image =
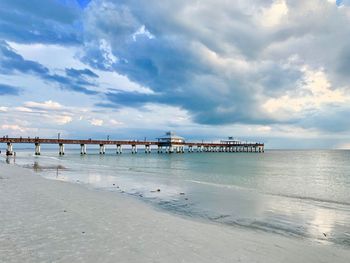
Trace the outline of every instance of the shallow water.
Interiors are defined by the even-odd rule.
[[[249,153],[219,153],[149,154],[139,153],[135,156],[127,152],[117,156],[114,150],[107,150],[106,155],[99,155],[97,149],[90,149],[89,154],[81,157],[78,149],[67,150],[66,155],[59,158],[56,150],[43,150],[41,156],[34,156],[31,149],[18,150],[15,162],[19,165],[34,168],[41,175],[48,178],[87,184],[95,188],[126,193],[174,213],[214,221],[229,226],[238,226],[279,233],[284,235],[309,238],[325,244],[335,243],[350,247],[350,151],[267,151],[263,154]]]

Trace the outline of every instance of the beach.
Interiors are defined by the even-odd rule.
[[[160,211],[131,197],[120,193],[96,190],[83,185],[44,179],[28,169],[0,163],[0,212],[1,216],[0,237],[0,262],[348,262],[350,251],[344,247],[331,244],[325,244],[301,238],[292,238],[260,231],[248,230],[237,227],[227,227],[217,224],[192,220]]]

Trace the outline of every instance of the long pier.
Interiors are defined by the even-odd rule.
[[[34,144],[34,149],[35,155],[41,155],[41,144],[54,144],[58,145],[58,151],[59,155],[64,155],[65,152],[64,145],[80,145],[82,155],[87,154],[87,145],[99,145],[99,154],[105,154],[106,150],[106,145],[114,145],[116,150],[116,154],[121,154],[122,152],[123,146],[131,146],[131,153],[136,154],[138,150],[137,146],[143,146],[146,153],[152,153],[152,146],[156,147],[157,153],[183,153],[186,151],[190,153],[197,152],[247,152],[264,153],[264,143],[255,143],[234,141],[210,142],[196,142],[174,141],[168,142],[159,140],[155,141],[122,140],[94,140],[90,139],[86,140],[72,139],[49,139],[34,137],[36,138],[24,138],[20,137],[16,138],[2,137],[0,139],[0,143],[4,143],[7,144],[6,155],[13,155],[14,153],[13,144]]]

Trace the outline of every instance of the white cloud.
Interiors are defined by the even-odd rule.
[[[152,39],[156,37],[148,31],[145,26],[146,25],[142,25],[132,36],[134,41],[136,41],[138,36],[145,36],[150,39]]]
[[[288,13],[288,7],[285,0],[275,0],[269,8],[264,8],[261,16],[260,21],[264,26],[271,27],[279,25],[285,18]]]
[[[25,102],[24,105],[25,107],[38,109],[49,110],[59,110],[63,109],[63,107],[60,103],[52,101],[53,100],[47,100],[49,101],[41,102],[32,102],[34,101]]]
[[[105,63],[106,68],[110,68],[114,63],[118,62],[118,58],[112,53],[112,49],[110,43],[105,40],[106,39],[101,39],[100,42],[100,49],[105,60],[106,65]]]
[[[20,106],[18,107],[14,107],[14,110],[19,112],[28,113],[33,112],[33,110],[29,108]]]
[[[257,128],[257,131],[261,132],[265,132],[263,133],[267,132],[271,132],[272,128],[269,126],[261,126]]]
[[[117,126],[123,125],[125,123],[116,120],[114,119],[110,119],[109,123],[110,121],[110,124]]]
[[[292,117],[297,117],[306,112],[312,110],[320,110],[324,105],[333,104],[341,105],[350,102],[350,96],[346,93],[345,89],[334,89],[328,79],[323,69],[313,70],[308,67],[303,67],[304,77],[294,90],[288,91],[282,96],[275,98],[270,98],[263,104],[263,108],[268,112],[273,114],[276,118],[288,119]]]
[[[92,119],[89,121],[91,125],[96,126],[102,126],[104,122],[102,119],[94,119],[96,118]]]
[[[65,116],[57,115],[53,117],[52,120],[56,123],[60,125],[62,125],[72,122],[73,118],[70,116]]]
[[[15,131],[24,132],[28,130],[28,129],[22,126],[15,124],[4,124],[0,126],[2,130],[8,130]]]

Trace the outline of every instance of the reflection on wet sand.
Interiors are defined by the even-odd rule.
[[[343,225],[350,221],[350,217],[345,214],[339,213],[335,210],[329,210],[321,208],[314,209],[314,217],[310,225],[313,226],[308,229],[309,233],[313,236],[318,236],[318,240],[328,240],[334,238],[334,232],[340,232],[337,228],[339,224]],[[347,240],[348,233],[344,232],[343,235],[340,234],[340,238],[342,237],[343,240]]]
[[[35,172],[40,172],[44,170],[55,170],[57,171],[57,175],[59,170],[67,170],[67,168],[62,165],[49,165],[43,166],[45,165],[41,165],[37,162],[33,162],[35,163],[31,165],[25,165],[24,167],[28,168],[32,168]]]

